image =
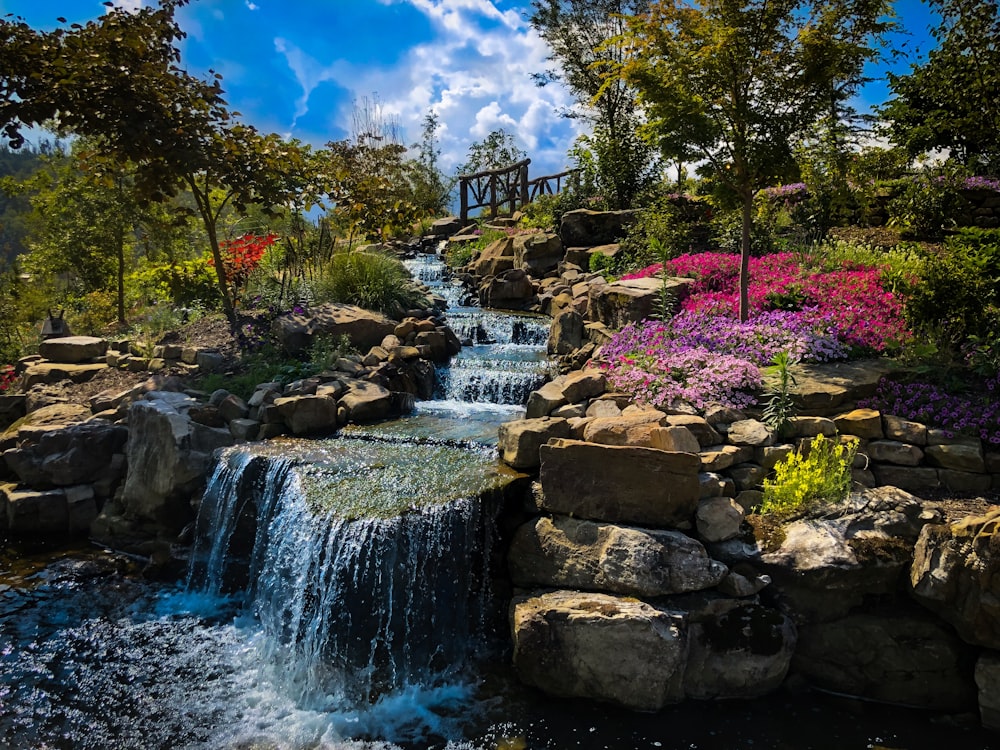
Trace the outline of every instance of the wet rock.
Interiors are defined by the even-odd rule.
[[[719,615],[691,622],[688,628],[688,657],[684,681],[684,691],[688,698],[701,699],[751,698],[766,695],[779,687],[787,674],[797,642],[796,629],[791,619],[775,610],[754,604],[742,604]]]
[[[598,445],[581,441],[560,439],[541,446],[539,450],[541,459],[540,480],[544,489],[545,508],[554,513],[569,514],[588,519],[645,526],[689,528],[700,494],[698,456],[684,453],[674,453],[639,447]]]
[[[129,433],[127,428],[99,421],[68,425],[58,429],[49,428],[37,435],[37,439],[25,442],[19,447],[4,451],[3,457],[9,467],[18,477],[21,482],[38,489],[69,486],[95,482],[107,474],[114,455],[123,451]]]
[[[916,544],[910,576],[913,596],[920,603],[953,625],[964,641],[994,649],[1000,649],[1000,533],[1000,507],[982,516],[971,516],[949,524],[925,525]]]
[[[522,525],[514,535],[508,555],[512,577],[516,585],[595,590],[626,595],[653,597],[706,589],[716,586],[728,572],[725,566],[709,558],[702,544],[680,532],[649,529],[598,523],[561,516],[550,518],[544,517]]]
[[[386,388],[378,384],[362,381],[350,381],[348,389],[341,398],[340,405],[348,410],[350,421],[357,423],[368,422],[386,418],[392,413],[393,400],[391,392]]]
[[[536,597],[518,598],[512,603],[513,659],[516,671],[524,682],[553,695],[598,700],[641,711],[655,711],[682,700],[687,644],[682,617],[643,602],[601,594],[557,591]]]
[[[973,656],[971,648],[961,642],[945,624],[923,612],[911,610],[911,605],[869,613],[855,614],[830,622],[807,625],[800,629],[800,638],[793,664],[795,671],[817,687],[870,700],[944,711],[966,710],[975,700],[975,689],[968,678]]]

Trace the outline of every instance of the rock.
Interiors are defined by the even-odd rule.
[[[914,545],[921,530],[931,519],[918,499],[895,487],[882,487],[850,494],[843,502],[813,508],[802,518],[782,527],[784,537],[776,551],[761,554],[759,563],[788,600],[790,609],[805,620],[826,621],[840,618],[862,602],[866,595],[891,593],[899,588],[910,568]]]
[[[792,667],[812,685],[821,689],[871,700],[941,711],[960,711],[968,708],[975,698],[974,688],[968,679],[968,667],[973,650],[962,643],[946,625],[911,606],[884,608],[876,612],[855,614],[830,622],[813,624],[802,627]]]
[[[431,224],[427,231],[428,235],[434,237],[450,237],[458,233],[462,228],[462,224],[459,217],[450,216],[437,219]]]
[[[95,482],[106,475],[114,455],[123,452],[129,433],[127,428],[102,422],[88,422],[65,426],[57,429],[49,428],[39,434],[36,440],[26,441],[19,447],[4,451],[3,456],[8,466],[18,477],[21,482],[37,489],[69,486]]]
[[[606,378],[604,372],[598,369],[589,368],[581,370],[576,370],[567,374],[562,384],[562,393],[568,403],[578,403],[602,395],[606,389]]]
[[[514,585],[591,590],[641,597],[655,597],[712,588],[719,583],[729,570],[725,566],[709,558],[703,546],[694,539],[676,531],[654,530],[598,523],[561,516],[551,518],[543,517],[520,526],[514,536],[507,556]]]
[[[699,536],[707,542],[718,542],[734,538],[739,535],[745,514],[744,509],[732,499],[727,497],[713,497],[699,501],[696,513],[696,528]]]
[[[108,368],[107,363],[77,364],[63,364],[47,362],[42,362],[28,367],[23,374],[23,384],[26,389],[40,383],[54,383],[64,380],[69,380],[75,383],[80,383],[88,381],[97,373]]]
[[[534,290],[530,278],[524,270],[518,269],[511,269],[503,272],[496,276],[490,277],[481,285],[478,292],[480,304],[484,307],[491,307],[507,309],[521,309],[527,306],[527,302],[534,298]]]
[[[794,399],[800,410],[816,416],[830,416],[851,408],[858,400],[873,395],[881,378],[891,371],[892,365],[883,359],[828,363],[795,365],[790,369],[797,383],[794,393]],[[774,375],[765,377],[765,386],[775,386]]]
[[[201,371],[209,373],[220,372],[223,368],[225,361],[224,357],[220,352],[209,349],[199,349],[195,356],[195,363]],[[148,363],[146,366],[141,366],[141,369],[149,369]]]
[[[662,280],[655,278],[643,278],[616,282],[603,286],[591,286],[589,292],[588,315],[590,320],[599,321],[612,328],[621,328],[631,322],[637,322],[653,316],[661,296]],[[677,306],[686,297],[693,279],[668,279],[667,286]]]
[[[325,396],[307,394],[275,399],[274,404],[288,430],[296,436],[334,432],[338,425],[338,404],[336,400]]]
[[[766,575],[759,575],[753,574],[749,576],[735,570],[730,570],[720,583],[717,589],[722,593],[730,596],[741,597],[747,597],[754,596],[771,583],[770,577]]]
[[[592,418],[584,429],[584,440],[605,445],[616,445],[621,446],[638,444],[651,441],[650,433],[653,428],[659,427],[661,422],[665,420],[665,415],[657,410],[649,409],[641,412],[617,416]]]
[[[737,491],[744,491],[760,489],[764,480],[767,475],[767,470],[761,466],[750,462],[733,465],[727,472],[735,484]]]
[[[703,417],[692,415],[668,415],[666,422],[669,426],[685,427],[693,434],[698,441],[699,445],[704,447],[722,444],[723,440],[719,432],[706,421]]]
[[[237,441],[252,441],[256,440],[260,426],[259,422],[255,420],[238,418],[229,422],[229,428],[230,432]]]
[[[566,438],[570,433],[569,423],[565,419],[543,418],[516,420],[501,424],[499,429],[498,446],[501,459],[509,465],[517,469],[530,470],[538,468],[540,464],[540,447],[552,438]]]
[[[774,438],[768,427],[757,420],[748,419],[738,421],[731,424],[727,435],[728,442],[737,446],[748,446],[755,447],[773,444]]]
[[[67,337],[53,338],[42,341],[39,345],[39,355],[50,362],[66,364],[75,364],[87,362],[106,355],[108,343],[105,339],[88,336],[69,336]]]
[[[656,427],[650,430],[648,443],[635,442],[630,444],[643,445],[660,450],[675,452],[683,452],[697,454],[700,450],[700,444],[691,431],[685,427],[679,426],[669,426],[665,427]]]
[[[831,419],[823,417],[811,416],[797,416],[789,418],[789,428],[791,437],[804,438],[811,438],[820,435],[827,437],[832,437],[836,435],[838,431],[836,423]]]
[[[940,483],[937,470],[927,467],[909,467],[884,464],[871,466],[878,485],[897,487],[905,491],[922,492],[939,487]]]
[[[198,402],[182,394],[151,392],[143,400],[135,402],[129,408],[129,439],[127,449],[128,472],[122,498],[125,514],[132,518],[149,522],[175,533],[193,518],[190,500],[203,484],[212,463],[212,454],[216,449],[233,444],[234,440],[229,431],[200,425],[189,418],[186,412]]]
[[[984,473],[986,469],[982,447],[978,438],[967,442],[947,444],[935,444],[929,445],[923,450],[927,463],[931,466],[950,470],[977,473]]]
[[[865,451],[871,460],[880,463],[889,463],[900,466],[916,467],[923,461],[924,453],[919,447],[905,443],[889,440],[873,440],[866,446]]]
[[[226,422],[230,422],[237,419],[245,419],[248,413],[249,408],[246,402],[238,396],[229,393],[218,405],[219,413]]]
[[[340,404],[348,410],[350,421],[357,423],[374,421],[387,418],[391,414],[393,404],[391,391],[380,385],[364,381],[351,381],[348,389],[341,398]]]
[[[513,663],[521,680],[549,694],[598,700],[641,711],[655,711],[682,700],[687,641],[681,616],[636,600],[618,598],[604,594],[557,591],[539,596],[516,598],[512,603]]]
[[[878,411],[871,409],[856,409],[851,411],[839,414],[833,420],[838,432],[842,434],[855,436],[862,440],[879,440],[885,437],[882,425],[882,418]]]
[[[562,355],[569,354],[582,346],[584,331],[584,317],[575,310],[570,309],[555,315],[551,324],[547,347],[548,354]]]
[[[593,418],[616,417],[622,415],[622,409],[618,404],[617,400],[609,398],[596,399],[588,405],[585,416]]]
[[[978,659],[975,669],[975,682],[978,688],[978,699],[982,726],[987,729],[1000,730],[1000,654],[985,651]]]
[[[0,528],[5,528],[13,537],[21,539],[61,541],[73,537],[84,535],[89,531],[90,524],[97,517],[97,507],[93,490],[88,486],[43,490],[24,488],[9,484],[0,486]]]
[[[752,698],[766,695],[779,687],[787,674],[797,642],[796,629],[791,619],[775,610],[754,604],[742,604],[719,615],[691,623],[688,629],[688,658],[684,681],[684,690],[687,697],[697,699]]]
[[[920,423],[907,420],[891,415],[883,415],[883,431],[886,439],[893,440],[919,446],[927,445],[927,427]]]
[[[525,418],[532,419],[548,416],[557,408],[567,403],[562,391],[561,383],[556,381],[550,381],[534,391],[529,395],[526,407]]]
[[[1000,651],[1000,533],[1000,508],[995,508],[983,516],[970,516],[953,523],[928,525],[924,527],[916,544],[910,578],[913,596],[920,603],[953,625],[961,638],[969,643]]]
[[[699,453],[702,470],[713,472],[723,471],[737,464],[749,461],[754,455],[753,449],[749,447],[741,447],[730,445],[708,446]]]
[[[544,508],[553,513],[569,514],[588,519],[656,527],[689,527],[700,495],[698,475],[699,461],[697,456],[638,447],[597,445],[576,440],[558,439],[539,448],[541,460],[540,479],[544,492]]]
[[[565,254],[562,242],[556,234],[545,232],[537,232],[529,234],[514,236],[514,247],[515,267],[525,270],[534,276],[541,276],[550,271],[554,271]]]
[[[272,329],[280,345],[290,354],[299,354],[307,349],[317,334],[335,337],[346,335],[357,350],[366,351],[379,344],[386,335],[393,333],[396,323],[384,315],[351,305],[332,303],[325,303],[309,309],[306,314],[286,313],[275,320]]]
[[[24,439],[21,434],[39,434],[51,429],[58,429],[71,424],[79,424],[89,419],[92,415],[90,409],[80,404],[56,403],[30,412],[14,427],[8,428],[4,433],[4,437],[15,435],[20,439]]]
[[[503,237],[489,244],[480,254],[476,260],[469,264],[469,271],[477,277],[482,278],[495,276],[515,268],[514,241],[512,237]]]
[[[601,212],[584,209],[578,209],[563,213],[560,224],[559,234],[565,247],[591,247],[615,243],[624,237],[629,226],[637,219],[638,211],[634,210]]]

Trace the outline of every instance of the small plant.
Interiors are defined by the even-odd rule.
[[[17,379],[14,366],[9,365],[0,367],[0,393],[5,393],[13,387]]]
[[[314,374],[332,369],[337,360],[355,351],[349,336],[342,334],[338,336],[317,334],[309,347],[308,354],[308,363]]]
[[[654,317],[664,323],[668,322],[673,316],[677,303],[677,299],[670,285],[670,276],[667,265],[670,258],[670,249],[667,244],[654,237],[650,237],[650,248],[658,259],[660,266],[660,285],[655,303]]]
[[[781,437],[787,436],[791,419],[797,412],[791,392],[792,386],[797,385],[794,376],[790,370],[793,360],[788,351],[781,351],[774,356],[771,366],[765,369],[764,373],[765,377],[775,377],[776,383],[767,391],[767,401],[762,413],[762,421],[771,429]]]
[[[818,434],[809,444],[808,451],[797,450],[775,466],[773,479],[766,479],[763,484],[763,500],[758,511],[760,515],[791,516],[817,503],[833,503],[844,499],[850,490],[852,478],[851,469],[858,446],[857,441],[835,442]]]

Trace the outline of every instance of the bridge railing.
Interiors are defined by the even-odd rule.
[[[460,218],[463,224],[468,221],[470,211],[477,208],[489,208],[491,218],[496,218],[500,207],[507,207],[511,214],[519,207],[531,202],[541,195],[558,193],[563,187],[562,180],[577,170],[571,170],[557,174],[528,180],[530,157],[507,167],[459,176],[460,196]]]

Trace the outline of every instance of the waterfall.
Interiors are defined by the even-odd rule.
[[[313,444],[289,442],[278,456],[272,448],[228,448],[219,460],[199,512],[198,536],[188,586],[211,595],[245,587],[248,607],[269,637],[271,650],[289,660],[289,689],[298,704],[316,709],[315,701],[363,705],[412,684],[439,684],[455,677],[489,639],[495,619],[490,583],[490,563],[499,476],[491,456],[457,447],[376,442],[342,437],[320,449],[322,482],[316,482],[317,450]],[[379,490],[377,475],[389,467],[384,489]],[[436,484],[431,474],[443,472]]]

